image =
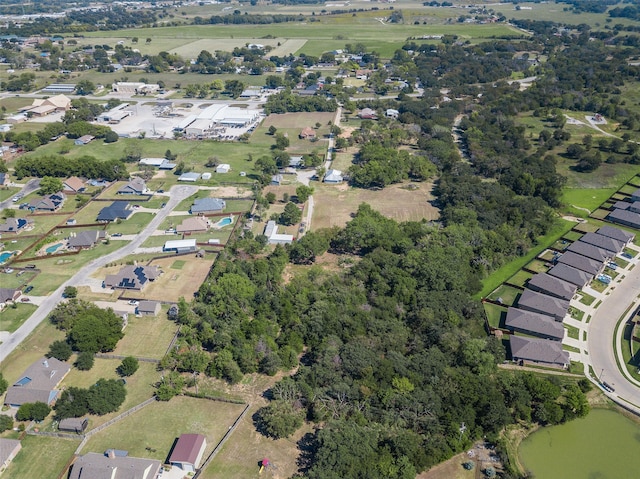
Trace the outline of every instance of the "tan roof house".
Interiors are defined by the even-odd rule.
[[[307,126],[300,132],[299,137],[301,139],[315,139],[317,135],[316,136],[316,131],[312,128]]]
[[[207,218],[203,216],[195,216],[186,219],[179,225],[175,228],[177,233],[194,232],[204,232],[208,231],[211,226],[211,222]]]
[[[14,459],[21,449],[21,444],[19,440],[11,439],[0,438],[0,474],[7,468],[10,462]]]
[[[63,191],[71,193],[78,193],[84,191],[86,188],[85,184],[83,180],[75,176],[66,179],[63,183]]]

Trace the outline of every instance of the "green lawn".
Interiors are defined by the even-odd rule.
[[[181,270],[184,266],[186,262],[187,261],[181,260],[177,260],[172,263],[171,268],[174,269]]]
[[[521,290],[505,285],[501,285],[494,291],[488,296],[488,299],[495,301],[499,301],[501,299],[503,304],[506,306],[510,306],[514,305],[522,292]]]
[[[589,213],[574,207],[585,208],[592,212],[593,211],[606,201],[617,190],[614,188],[602,188],[598,189],[578,188],[567,188],[563,190],[562,201],[573,215],[581,217],[587,217]]]
[[[485,302],[483,305],[484,309],[489,325],[494,328],[504,328],[504,322],[506,318],[506,313],[507,311],[505,307],[496,305],[491,303]]]
[[[595,300],[596,299],[592,296],[587,294],[588,293],[581,292],[580,295],[580,302],[586,305],[591,305]]]
[[[0,331],[5,331],[14,332],[21,326],[24,321],[30,317],[37,308],[35,305],[19,302],[15,308],[10,306],[3,309],[0,313]]]
[[[564,326],[568,333],[567,333],[569,337],[575,339],[579,339],[579,334],[580,330],[577,328],[573,326],[565,324]]]
[[[542,273],[547,272],[549,268],[547,267],[546,262],[538,259],[534,259],[534,260],[530,262],[525,265],[526,268],[537,273]]]
[[[569,307],[569,313],[572,318],[581,321],[583,320],[585,312],[579,309],[573,307]]]
[[[514,285],[524,287],[526,283],[533,275],[533,274],[523,270],[517,271],[517,273],[507,280],[508,283]]]
[[[2,476],[13,479],[57,479],[79,444],[80,440],[65,439],[37,436],[31,436],[27,435],[22,441],[22,450],[10,464]]]
[[[108,234],[119,233],[124,235],[131,234],[136,234],[143,230],[153,218],[153,213],[137,212],[129,217],[128,219],[118,223],[110,223],[107,227]]]
[[[166,306],[159,315],[159,317],[147,316],[138,317],[130,315],[124,337],[119,342],[114,352],[114,354],[161,359],[164,355],[177,329],[177,325],[166,318]]]

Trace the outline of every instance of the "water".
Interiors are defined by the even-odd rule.
[[[226,217],[222,219],[217,223],[219,227],[225,226],[231,224],[232,222],[233,221],[231,217]]]
[[[3,252],[1,253],[0,254],[0,264],[2,264],[8,260],[13,254],[12,252]]]
[[[640,426],[624,416],[613,411],[602,409],[594,409],[587,417],[558,426],[542,428],[523,441],[519,451],[521,461],[526,469],[532,471],[536,478],[551,479],[639,479],[640,470]]]
[[[53,253],[62,246],[62,243],[57,243],[45,249],[46,253],[49,254]]]

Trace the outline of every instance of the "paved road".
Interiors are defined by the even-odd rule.
[[[40,178],[34,179],[28,181],[19,192],[25,196],[40,188]],[[1,203],[0,201],[0,210],[3,210],[19,203],[19,202],[14,203],[13,200],[14,195]]]
[[[182,201],[197,192],[197,186],[172,186],[171,197],[164,208],[160,210],[143,231],[132,241],[121,248],[109,254],[94,260],[86,265],[71,278],[45,299],[34,313],[8,338],[0,346],[0,361],[4,360],[49,314],[52,309],[61,301],[65,286],[80,286],[89,282],[92,274],[98,269],[109,263],[120,259],[133,253],[160,225],[172,210]]]
[[[637,298],[640,293],[640,265],[636,265],[634,269],[628,273],[626,277],[603,301],[595,311],[589,325],[588,342],[589,359],[595,373],[614,388],[616,392],[607,395],[628,408],[634,409],[640,415],[640,383],[636,385],[622,375],[618,368],[612,347],[615,327],[618,321],[630,304],[638,302]],[[633,403],[635,407],[628,403]]]

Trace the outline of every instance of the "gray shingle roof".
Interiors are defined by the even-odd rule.
[[[566,315],[569,307],[569,302],[567,301],[540,293],[525,288],[518,301],[518,308],[548,315],[560,320]]]
[[[616,209],[607,215],[606,219],[613,222],[622,224],[636,228],[640,230],[640,214],[628,210]]]
[[[597,233],[601,235],[606,236],[625,243],[631,241],[635,238],[635,234],[610,226],[603,226],[598,229]]]
[[[70,370],[70,365],[54,358],[44,358],[44,357],[31,364],[14,384],[7,392],[5,399],[5,404],[19,405],[39,401],[49,404],[57,395],[56,386],[66,375]]]
[[[223,199],[217,198],[197,198],[191,208],[191,212],[192,214],[212,212],[222,211],[226,207],[226,203]]]
[[[527,287],[532,290],[542,292],[551,296],[557,297],[562,299],[569,300],[575,295],[577,289],[576,285],[550,275],[546,273],[538,273],[531,278],[527,283]]]
[[[541,339],[537,339],[518,336],[511,336],[510,341],[513,360],[525,360],[557,365],[562,366],[569,364],[570,362],[569,354],[562,350],[562,346],[560,342]]]
[[[572,252],[602,263],[609,260],[614,257],[613,253],[609,251],[602,249],[590,244],[580,241],[576,241],[570,245],[567,249],[568,252]]]
[[[589,274],[594,275],[598,273],[602,268],[603,263],[591,259],[585,256],[578,254],[574,252],[566,252],[558,259],[558,263],[566,264],[575,268],[586,272]]]
[[[561,340],[564,336],[564,328],[561,322],[555,321],[552,317],[538,313],[522,310],[512,307],[508,308],[505,324],[508,328],[534,334],[556,340]]]
[[[562,263],[559,263],[547,272],[550,275],[573,284],[580,288],[584,287],[592,278],[592,276],[585,272]]]
[[[97,217],[97,221],[114,221],[119,218],[122,219],[126,219],[132,214],[132,210],[129,209],[129,203],[125,201],[115,201],[110,205],[102,209],[99,213]]]
[[[79,232],[74,236],[70,237],[68,241],[68,246],[72,248],[85,248],[93,246],[100,238],[104,236],[104,232],[96,230],[88,230]],[[99,233],[103,233],[102,235]]]
[[[624,244],[611,238],[597,233],[592,233],[590,232],[583,235],[580,239],[580,241],[593,245],[606,250],[611,251],[617,254],[623,250]]]
[[[111,458],[103,454],[93,453],[88,453],[83,456],[80,456],[73,465],[68,479],[154,479],[157,475],[161,466],[161,462],[157,460],[140,458],[115,456]]]

